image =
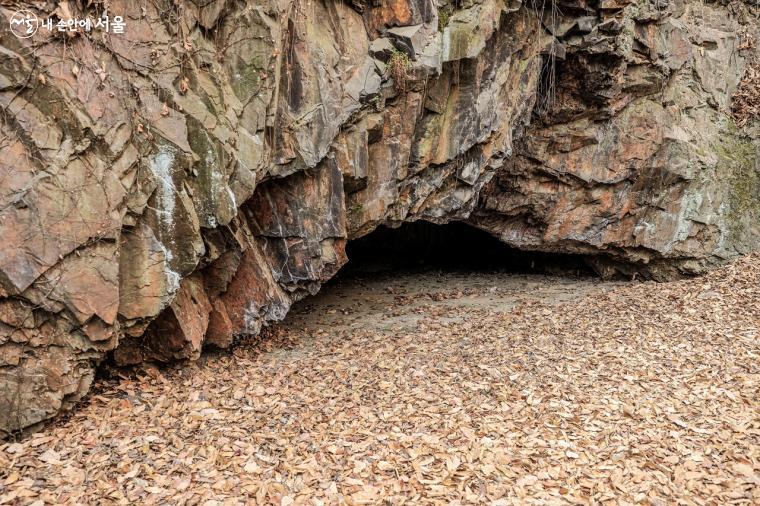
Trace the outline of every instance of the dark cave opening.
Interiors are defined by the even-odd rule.
[[[443,280],[453,280],[467,289],[470,276],[480,279],[491,274],[560,276],[566,278],[597,278],[596,274],[582,255],[525,251],[512,248],[486,232],[461,222],[456,222],[440,225],[420,220],[415,222],[406,222],[395,228],[381,226],[365,236],[348,241],[346,248],[348,261],[339,272],[325,283],[318,296],[331,297],[334,288],[358,286],[368,287],[378,280],[392,287],[394,279],[404,279],[405,284],[427,278],[438,285],[445,284]],[[161,344],[153,350],[158,353],[134,362],[172,363],[181,357],[171,358],[167,351],[171,352],[173,343],[182,349],[186,342],[166,340],[165,336],[181,336],[174,313],[167,311],[151,323],[144,335],[153,345],[160,340]],[[116,363],[111,352],[110,358],[97,371],[99,380],[114,381],[131,362]],[[233,343],[233,347],[245,343],[258,343],[276,328],[270,321],[261,335],[245,338],[238,336]],[[313,296],[295,302],[291,313],[304,314],[316,307]],[[203,353],[218,349],[211,339],[203,347]],[[151,350],[150,346],[139,345],[142,349]]]
[[[510,247],[488,233],[461,222],[456,222],[440,225],[424,221],[417,221],[403,224],[396,228],[381,226],[365,236],[349,241],[347,248],[348,263],[337,276],[366,275],[376,272],[399,270],[480,271],[503,271],[524,274],[530,273],[575,276],[595,276],[594,272],[581,255],[561,254],[519,250]]]

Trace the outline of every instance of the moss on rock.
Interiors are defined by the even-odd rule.
[[[757,149],[752,140],[742,137],[735,127],[731,131],[715,149],[719,159],[717,169],[717,176],[727,181],[727,206],[725,218],[729,240],[741,253],[743,249],[750,250],[751,238],[759,233],[760,215],[760,176],[758,169]]]

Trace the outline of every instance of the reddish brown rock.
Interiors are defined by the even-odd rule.
[[[437,24],[438,16],[438,9],[436,3],[430,0],[391,0],[384,2],[371,2],[363,8],[364,18],[368,33],[374,37],[385,29],[392,27],[418,25],[427,23],[432,24]]]
[[[209,316],[209,321],[206,339],[206,343],[211,344],[220,348],[227,348],[233,343],[236,334],[236,330],[228,315],[226,307],[221,300],[214,301],[212,310]]]
[[[198,273],[182,280],[172,303],[147,328],[141,337],[123,341],[114,356],[117,363],[125,365],[133,364],[148,360],[167,361],[186,359],[197,359],[200,355],[209,323],[209,317],[212,307],[205,290],[202,278]]]
[[[334,275],[347,260],[345,253],[346,223],[345,200],[342,175],[335,164],[325,163],[314,169],[297,174],[282,180],[276,180],[262,184],[245,209],[253,233],[263,240],[263,251],[278,283],[292,292],[302,288],[314,291],[313,284],[325,281]]]

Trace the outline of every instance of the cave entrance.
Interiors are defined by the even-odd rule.
[[[423,270],[458,271],[503,271],[523,274],[534,273],[578,276],[595,275],[581,255],[559,254],[523,251],[511,248],[486,232],[460,222],[439,225],[424,221],[417,221],[403,224],[396,228],[381,226],[369,234],[349,242],[347,248],[348,263],[337,276],[342,277],[400,270],[404,271]]]
[[[295,304],[284,321],[278,328],[286,333],[304,331],[315,336],[343,336],[349,339],[355,331],[368,332],[383,336],[415,331],[424,321],[438,332],[446,332],[444,327],[484,313],[508,311],[527,301],[554,303],[564,302],[590,292],[599,281],[581,256],[522,251],[511,248],[487,233],[463,223],[455,222],[444,225],[418,221],[404,224],[397,228],[380,227],[368,235],[349,241],[347,248],[348,263],[314,296],[306,298]]]

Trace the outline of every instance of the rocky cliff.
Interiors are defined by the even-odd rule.
[[[520,249],[584,254],[603,275],[618,272],[661,278],[699,272],[760,245],[757,102],[758,10],[749,3],[651,0],[573,0],[540,3],[515,0],[471,0],[436,3],[432,0],[309,0],[181,0],[146,3],[111,0],[107,15],[124,17],[124,33],[97,29],[60,32],[56,22],[104,15],[101,2],[29,2],[27,10],[55,24],[22,39],[10,28],[18,8],[0,7],[0,237],[0,434],[32,426],[84,397],[98,364],[108,356],[120,364],[197,358],[205,345],[223,347],[284,317],[293,301],[315,291],[346,262],[345,243],[383,225],[423,219],[438,223],[465,221]]]

